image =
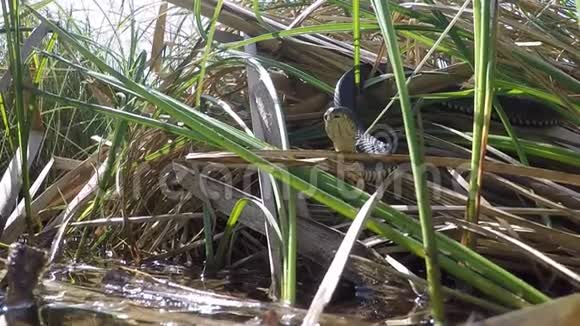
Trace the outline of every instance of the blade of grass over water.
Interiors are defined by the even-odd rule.
[[[161,128],[196,140],[200,140],[222,149],[234,152],[242,158],[281,181],[290,184],[292,187],[344,216],[352,219],[357,213],[356,207],[360,207],[370,195],[340,182],[336,178],[316,169],[297,169],[290,173],[265,160],[258,157],[248,149],[263,149],[272,147],[249,136],[245,132],[235,129],[192,108],[160,92],[136,83],[104,63],[75,39],[54,24],[53,28],[59,33],[59,40],[64,41],[80,52],[82,56],[113,77],[71,64],[87,74],[121,90],[133,94],[155,105],[164,112],[183,122],[188,128],[173,126],[127,112],[122,112],[101,106],[91,105],[85,102],[66,100],[68,104],[85,109],[91,109],[118,117],[127,117],[133,122],[139,122],[155,128]],[[441,265],[452,274],[466,281],[484,293],[511,307],[522,307],[532,303],[543,302],[549,299],[543,294],[488,260],[461,246],[456,242],[441,234],[435,234],[443,252],[439,254]],[[379,223],[375,220],[369,220],[367,225],[370,230],[391,239],[419,256],[424,257],[424,251],[419,241],[422,237],[421,228],[413,219],[379,202],[374,212],[388,223]],[[342,195],[337,189],[337,185],[344,186],[346,190],[359,195],[356,199],[340,199]],[[466,266],[459,267],[457,261],[466,262]],[[316,184],[312,184],[313,177],[317,178]],[[36,13],[37,17],[44,18]]]
[[[203,228],[205,239],[205,253],[206,257],[205,266],[205,271],[210,274],[215,273],[216,269],[214,258],[215,260],[214,253],[213,244],[214,226],[216,222],[215,213],[208,199],[203,200]]]
[[[225,229],[222,237],[220,240],[216,254],[215,260],[216,268],[223,268],[225,265],[225,259],[226,251],[231,241],[233,231],[243,210],[250,200],[246,199],[240,199],[235,205],[226,223]]]
[[[283,238],[277,222],[274,217],[266,207],[260,202],[256,200],[244,198],[237,201],[226,223],[226,227],[223,235],[219,243],[215,259],[217,266],[225,266],[225,256],[231,237],[233,230],[237,223],[244,209],[248,204],[252,203],[262,211],[266,220],[272,227],[275,232],[276,240],[283,242]]]
[[[302,323],[303,326],[317,325],[321,314],[324,308],[330,301],[338,284],[351,251],[364,226],[365,222],[384,193],[384,184],[381,184],[377,190],[361,208],[354,219],[347,232],[340,246],[337,251],[333,260],[327,271],[323,280],[319,286],[315,296]]]
[[[389,56],[395,77],[404,123],[406,138],[410,155],[412,169],[415,186],[415,192],[421,225],[422,238],[425,252],[425,261],[429,286],[430,302],[433,316],[436,324],[445,324],[445,319],[441,287],[437,245],[435,239],[435,231],[433,226],[431,209],[429,201],[429,191],[427,187],[423,150],[419,141],[410,101],[397,38],[391,18],[388,0],[373,0],[373,3]]]

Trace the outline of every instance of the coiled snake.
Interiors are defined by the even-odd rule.
[[[360,105],[360,99],[365,97],[363,87],[356,88],[354,81],[354,68],[342,75],[335,87],[333,105],[324,113],[324,124],[326,133],[333,144],[335,151],[342,152],[377,154],[392,154],[397,146],[397,138],[392,134],[384,141],[364,132],[366,129],[358,113],[373,114]],[[499,96],[500,100],[505,108],[510,122],[515,125],[531,127],[538,127],[559,124],[559,116],[552,110],[529,99],[503,96]],[[473,99],[456,99],[440,103],[444,108],[463,114],[473,114]],[[393,166],[386,170],[379,168],[370,169],[366,165],[363,177],[367,180],[375,181],[380,178],[384,178],[392,170]],[[371,65],[360,65],[361,85],[371,75]],[[516,106],[517,110],[507,110],[510,107]]]

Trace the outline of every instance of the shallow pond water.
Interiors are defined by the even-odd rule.
[[[102,268],[83,264],[55,264],[45,272],[41,283],[35,291],[38,299],[38,311],[30,310],[25,314],[38,313],[41,324],[54,325],[90,324],[95,325],[127,325],[144,324],[167,325],[225,325],[234,324],[257,325],[299,325],[306,310],[284,306],[280,304],[252,299],[246,294],[227,291],[224,285],[229,282],[224,279],[195,279],[187,275],[178,267],[173,267],[174,274],[163,274],[153,269],[146,274],[141,267],[138,271],[119,264],[115,267]],[[334,314],[325,314],[321,319],[321,324],[334,325],[367,324],[355,316],[342,316]]]

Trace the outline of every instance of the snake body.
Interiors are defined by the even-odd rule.
[[[366,128],[362,121],[360,114],[377,116],[378,112],[369,111],[369,107],[363,88],[355,86],[354,68],[342,75],[335,87],[333,105],[324,113],[324,124],[327,135],[331,140],[336,151],[341,152],[353,152],[373,154],[392,154],[398,145],[395,137],[382,141],[370,134],[365,132]],[[559,117],[553,110],[538,102],[525,98],[518,97],[498,96],[500,102],[504,108],[510,122],[515,125],[531,127],[538,127],[559,124]],[[442,107],[452,112],[473,115],[473,99],[455,99],[439,103]],[[375,180],[385,177],[394,167],[378,168],[375,165],[374,169],[365,169],[365,180]],[[360,65],[361,84],[370,76],[372,67],[368,65]],[[508,111],[509,107],[518,109]],[[491,118],[498,119],[497,115]]]
[[[500,103],[505,110],[507,117],[511,124],[518,126],[529,127],[545,127],[557,125],[561,122],[559,115],[544,105],[536,101],[527,98],[521,97],[498,96]],[[473,99],[456,99],[448,101],[444,101],[439,103],[441,105],[452,110],[472,116],[474,112]],[[500,121],[499,117],[495,111],[492,111],[492,120]],[[519,107],[515,110],[510,109],[510,108]]]

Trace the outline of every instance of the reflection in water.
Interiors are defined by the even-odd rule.
[[[219,294],[216,290],[223,290],[227,282],[223,280],[196,281],[198,289],[183,285],[195,283],[183,275],[173,275],[171,280],[132,270],[119,264],[115,267],[99,268],[93,266],[68,264],[54,264],[45,274],[45,278],[38,290],[41,299],[38,305],[40,311],[35,311],[36,306],[30,306],[28,310],[14,310],[4,316],[18,318],[7,325],[76,325],[80,324],[103,325],[168,324],[185,325],[197,324],[210,325],[237,325],[241,324],[256,325],[299,324],[306,310],[287,307],[278,304],[248,299],[246,295],[240,293],[240,298],[230,295]],[[320,321],[324,324],[343,325],[354,323],[364,325],[359,319],[325,314]]]

